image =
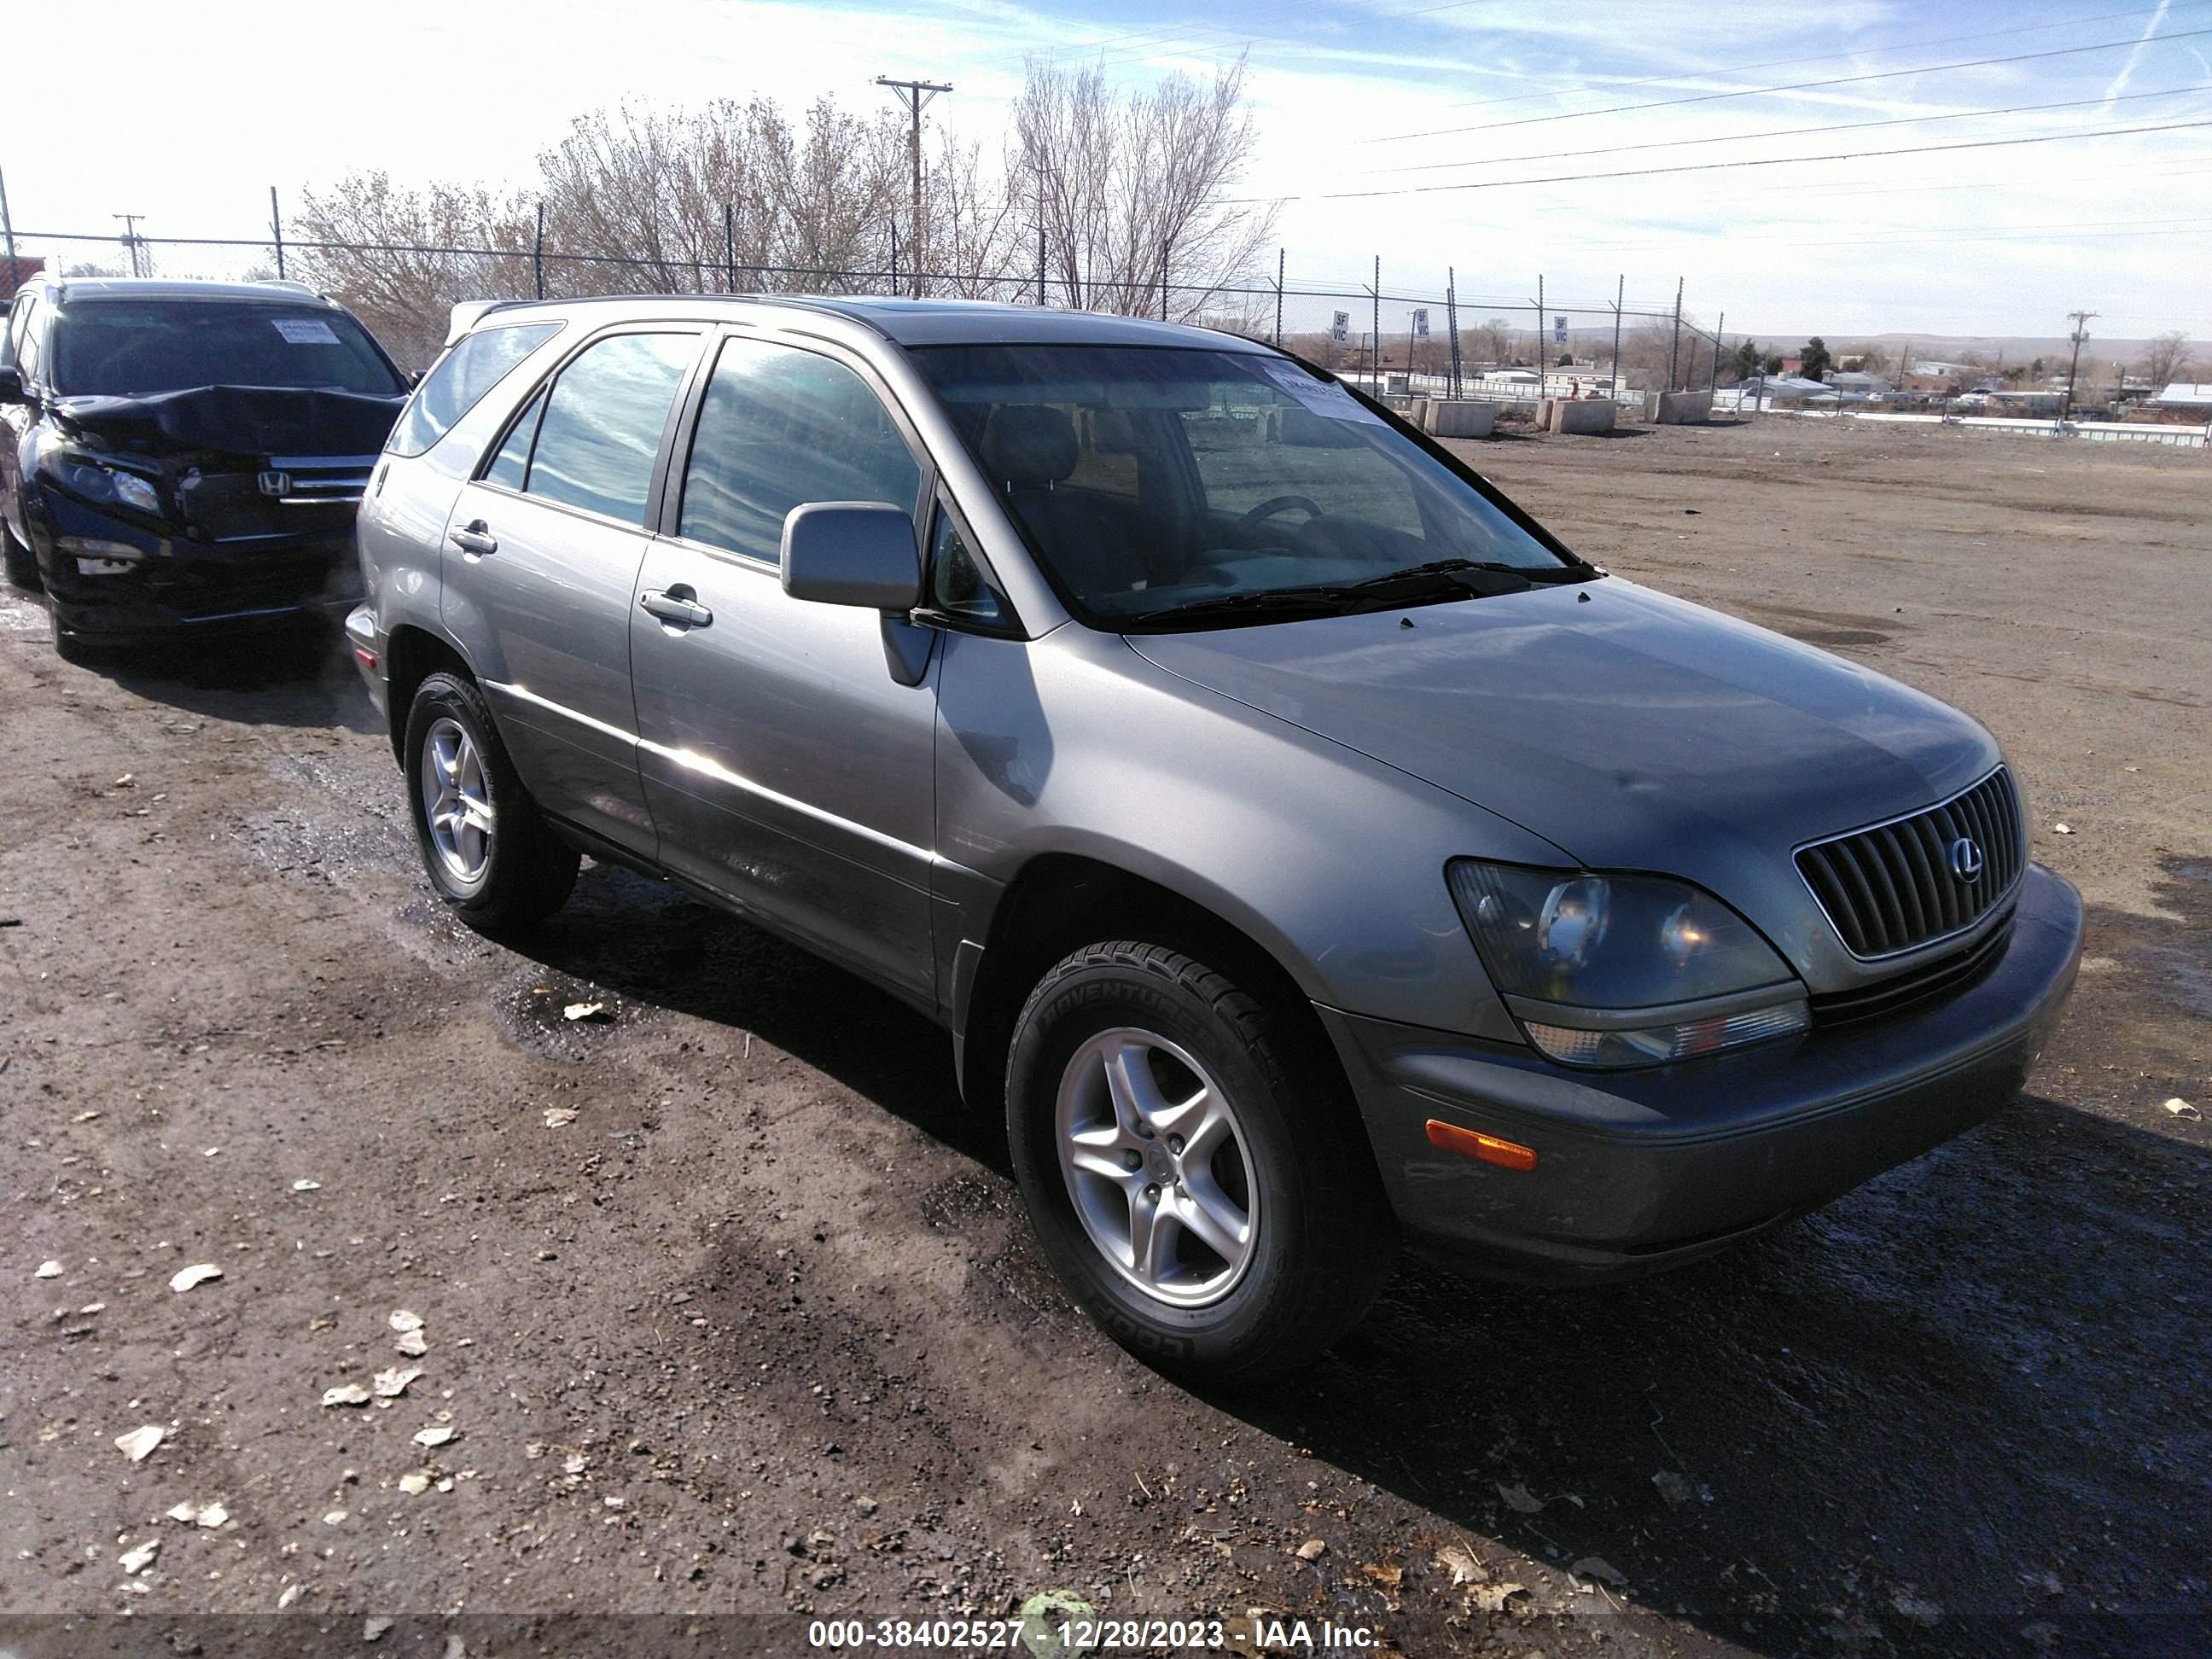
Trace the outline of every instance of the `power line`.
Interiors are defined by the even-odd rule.
[[[2155,92],[2129,94],[2109,100],[2100,97],[2032,105],[1983,109],[1698,137],[1653,141],[1577,150],[1369,170],[1369,176],[1416,173],[1747,141],[2068,109],[2212,91],[2212,82]]]
[[[1812,89],[1912,76],[2029,61],[2137,46],[2141,38],[2032,52],[1759,88],[1740,88],[1596,110],[1564,112],[1453,128],[1380,136],[1360,142],[1372,143],[1445,136],[1578,118]],[[2154,37],[2161,44],[2212,33],[2212,27]]]
[[[1360,199],[1503,188],[1524,185],[1648,177],[1927,154],[2198,129],[2212,127],[2212,119],[2013,137],[1801,156],[1746,158],[1725,161],[1588,173],[1285,196],[1230,199],[1237,205],[1264,202]]]
[[[2004,29],[1972,32],[1842,52],[1726,66],[1732,72],[1741,73],[1803,64],[1832,61],[1974,40],[2002,38],[2203,4],[2208,0],[2179,0],[2177,5],[2132,8]],[[1632,78],[1602,78],[1547,91],[1462,101],[1446,107],[1476,108],[1530,101],[1578,91],[1595,91],[1601,88],[1680,84],[1690,78],[1686,73]]]
[[[1926,227],[1863,225],[1858,236],[1826,240],[1811,240],[1791,236],[1765,226],[1748,233],[1741,227],[1726,228],[1725,233],[1740,244],[1747,234],[1784,240],[1790,249],[1849,246],[1876,251],[1901,246],[1940,246],[1964,243],[2063,240],[2118,237],[2212,236],[2212,216],[2185,220],[2120,221],[2079,224],[1998,227],[1990,231],[1901,237],[1888,233],[1903,230],[1924,230]],[[1586,241],[1568,238],[1564,246],[1577,249],[1627,250],[1644,247],[1679,246],[1680,235],[1632,240]]]

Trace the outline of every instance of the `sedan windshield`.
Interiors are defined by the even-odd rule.
[[[137,397],[215,385],[325,389],[382,396],[397,395],[406,388],[358,322],[343,312],[309,305],[233,300],[118,299],[80,301],[60,313],[55,330],[53,381],[62,394]]]
[[[1221,626],[1393,604],[1435,602],[1594,574],[1548,550],[1472,483],[1382,421],[1344,389],[1279,356],[1241,351],[1142,347],[997,345],[920,348],[912,355],[1054,585],[1078,616],[1101,627]]]

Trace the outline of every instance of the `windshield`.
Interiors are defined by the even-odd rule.
[[[325,389],[383,396],[398,395],[406,388],[358,322],[343,312],[301,303],[174,299],[93,300],[71,305],[57,315],[52,381],[62,395],[143,396],[214,385]]]
[[[1264,595],[1355,584],[1444,562],[1522,572],[1540,581],[1586,571],[1545,548],[1471,483],[1384,422],[1337,384],[1320,380],[1285,357],[1243,352],[1149,347],[997,345],[920,348],[911,354],[1064,599],[1093,625],[1121,629],[1195,608],[1210,617],[1272,620]],[[1439,597],[1469,598],[1474,589],[1444,585]]]

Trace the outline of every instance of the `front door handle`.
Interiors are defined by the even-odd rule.
[[[449,531],[449,540],[465,554],[480,556],[497,551],[497,540],[489,533],[487,523],[479,518],[465,526]]]
[[[665,590],[646,590],[641,594],[640,603],[642,609],[665,622],[691,628],[706,627],[713,622],[713,613],[709,608],[697,601],[695,591],[687,586],[680,584]]]

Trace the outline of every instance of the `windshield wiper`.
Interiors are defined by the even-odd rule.
[[[1554,568],[1523,567],[1498,561],[1479,561],[1458,557],[1435,561],[1354,582],[1348,586],[1353,590],[1368,591],[1416,579],[1455,574],[1462,572],[1501,574],[1518,577],[1529,583],[1587,579],[1589,573],[1568,566]]]
[[[1297,616],[1340,613],[1358,605],[1372,597],[1346,586],[1319,586],[1304,587],[1242,592],[1203,599],[1127,618],[1128,625],[1138,626],[1217,616],[1232,616],[1277,612]]]

